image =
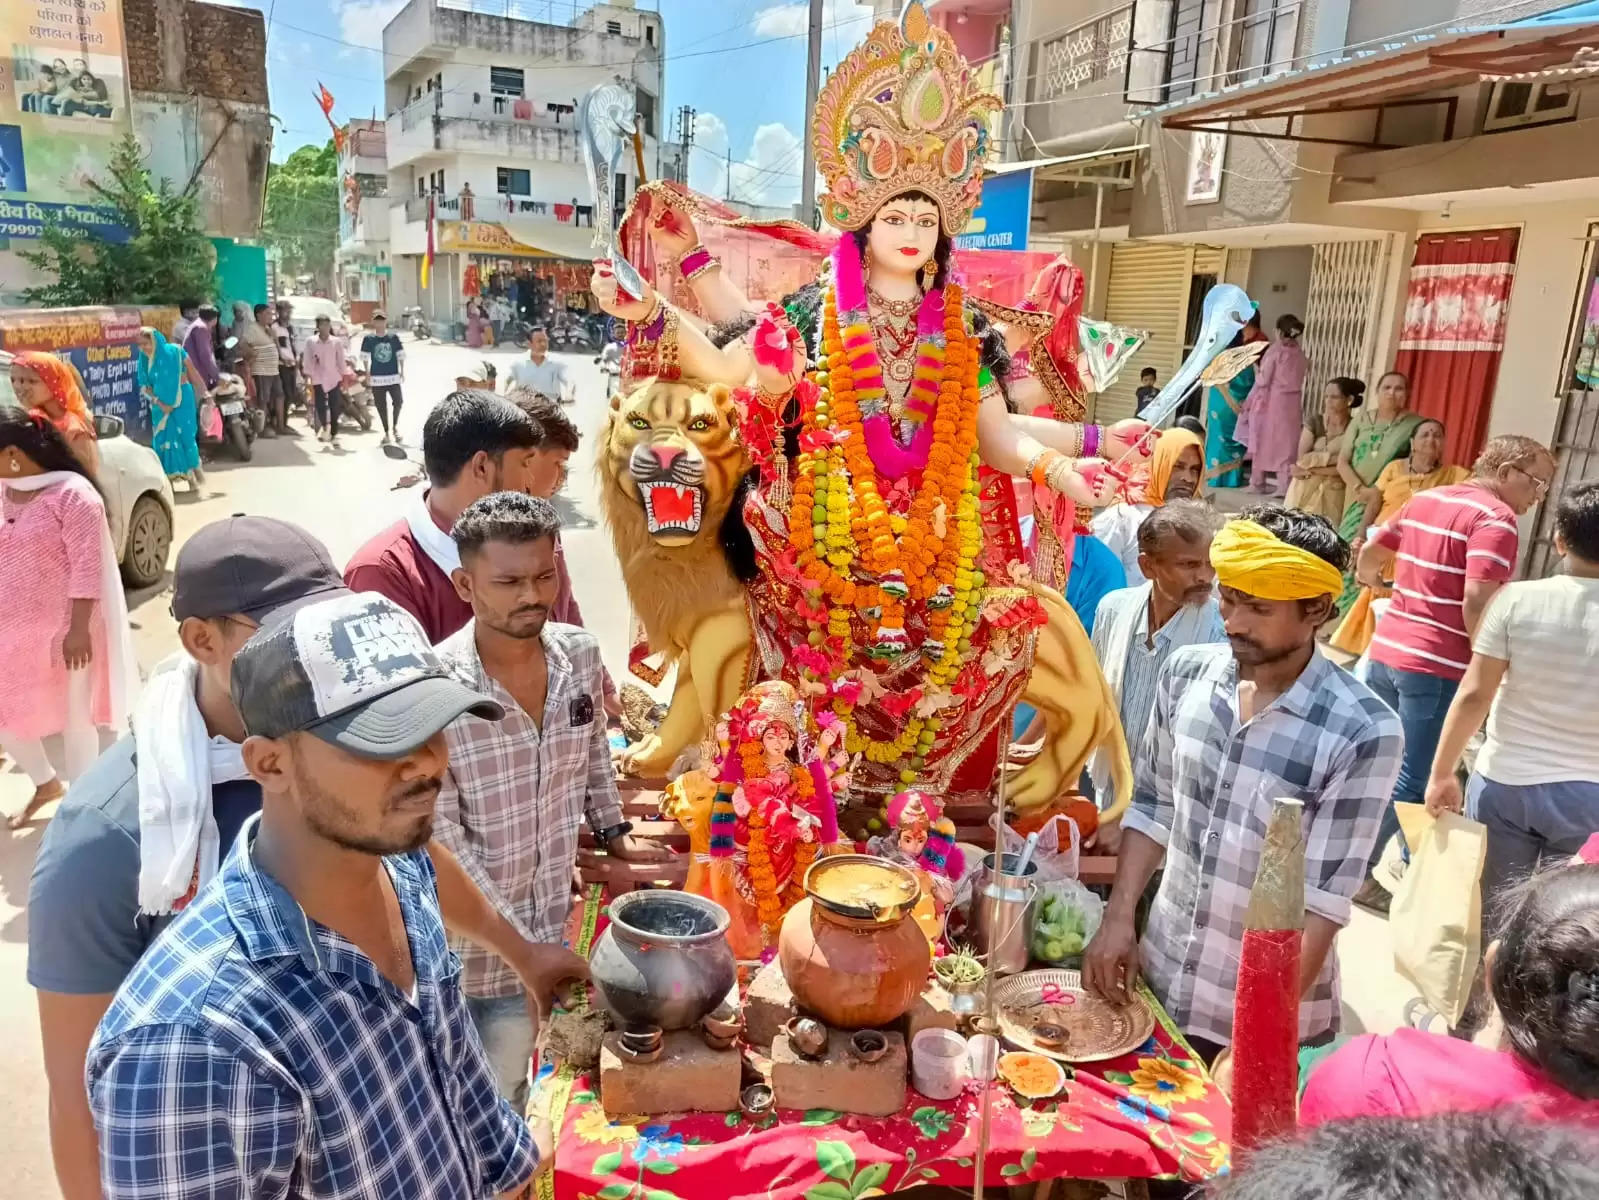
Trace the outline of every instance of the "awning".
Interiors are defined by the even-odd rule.
[[[1516,23],[1491,27],[1464,28],[1389,42],[1291,71],[1276,73],[1149,111],[1167,128],[1229,132],[1237,121],[1287,120],[1286,133],[1237,130],[1244,135],[1391,149],[1380,138],[1380,128],[1372,141],[1309,137],[1293,132],[1297,118],[1416,104],[1445,104],[1453,119],[1454,97],[1430,95],[1486,81],[1599,74],[1599,3],[1585,3]]]
[[[1147,144],[1139,144],[1077,154],[991,164],[985,170],[985,175],[1002,176],[1022,171],[1032,171],[1035,181],[1096,184],[1112,181],[1131,186],[1131,170],[1141,154],[1148,149]]]

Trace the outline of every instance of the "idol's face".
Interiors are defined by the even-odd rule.
[[[939,234],[939,213],[936,205],[928,201],[909,198],[896,198],[884,203],[872,221],[868,236],[868,244],[872,264],[897,273],[907,274],[917,272],[934,257]]]

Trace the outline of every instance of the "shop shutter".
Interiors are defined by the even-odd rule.
[[[1381,239],[1314,244],[1303,341],[1309,364],[1303,400],[1305,415],[1318,429],[1322,390],[1326,380],[1338,376],[1354,376],[1374,386],[1372,358],[1390,248],[1387,235]]]
[[[1226,249],[1225,260],[1220,282],[1232,284],[1247,289],[1253,251],[1249,248],[1233,248]]]
[[[1197,275],[1214,275],[1220,283],[1223,271],[1226,252],[1222,247],[1196,246],[1194,250],[1194,259],[1191,273]]]
[[[1112,248],[1105,320],[1149,332],[1149,339],[1125,366],[1111,388],[1099,395],[1091,409],[1095,422],[1108,423],[1135,415],[1140,370],[1153,365],[1162,384],[1169,380],[1182,361],[1187,303],[1196,247],[1186,245],[1120,243]]]

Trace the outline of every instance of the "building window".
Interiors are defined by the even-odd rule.
[[[636,94],[636,111],[640,119],[640,127],[644,136],[656,137],[656,100],[654,96],[639,89]]]
[[[646,43],[651,46],[655,45],[655,27],[651,24],[646,24],[644,28],[644,34]]]
[[[1577,92],[1565,86],[1521,81],[1504,81],[1493,84],[1483,125],[1484,132],[1563,121],[1576,116]]]
[[[498,194],[523,196],[530,195],[530,170],[500,167],[497,170],[497,190]]]
[[[618,36],[622,34],[622,27],[620,21],[614,20],[608,20],[606,23],[606,33],[609,35]]]
[[[491,66],[489,70],[490,90],[491,94],[515,97],[523,96],[525,89],[525,71],[521,68]]]
[[[1220,0],[1166,0],[1160,20],[1166,21],[1167,35],[1164,40],[1136,44],[1132,52],[1137,61],[1161,60],[1162,91],[1153,97],[1137,96],[1135,103],[1173,103],[1263,76],[1288,64],[1294,51],[1302,0],[1238,0],[1231,6]],[[1141,29],[1139,10],[1135,7],[1131,27]]]

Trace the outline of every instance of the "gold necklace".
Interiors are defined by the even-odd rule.
[[[910,316],[918,310],[922,300],[920,296],[901,301],[890,300],[868,285],[869,306],[890,317],[902,318]]]

